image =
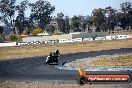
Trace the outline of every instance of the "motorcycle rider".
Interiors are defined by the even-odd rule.
[[[50,57],[48,58],[52,61],[53,60],[53,56],[51,51],[49,54]]]
[[[55,53],[54,54],[54,58],[55,60],[59,58],[58,57],[60,56],[60,53],[58,49],[57,49]]]
[[[49,63],[53,63],[54,62],[58,63],[58,58],[60,55],[60,53],[58,49],[57,48],[56,52],[52,53],[51,51],[49,54],[49,55],[46,60],[46,64]]]
[[[54,54],[54,55],[59,56],[60,54],[59,50],[57,49],[55,53]]]

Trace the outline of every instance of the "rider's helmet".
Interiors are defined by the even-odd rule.
[[[56,54],[60,54],[59,50],[57,48],[56,53]]]
[[[49,56],[52,56],[52,52],[51,53],[50,51]]]

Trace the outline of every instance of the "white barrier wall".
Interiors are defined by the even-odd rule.
[[[106,40],[112,40],[112,37],[115,37],[113,36],[106,36]]]
[[[0,43],[0,47],[12,46],[16,46],[16,42],[13,42],[9,43]]]
[[[28,43],[26,42],[20,42],[22,43],[17,43],[17,45],[28,45]]]
[[[114,36],[106,36],[106,40],[115,40],[118,39],[116,40],[123,39],[128,39],[129,37],[129,35],[118,35]]]
[[[59,43],[64,43],[77,42],[82,42],[84,40],[81,38],[78,38],[74,39],[59,39]]]
[[[71,42],[70,39],[59,39],[59,43],[64,43]]]
[[[127,38],[132,38],[132,34],[131,34],[127,36],[129,37]]]
[[[111,40],[120,39],[127,39],[129,37],[126,35],[119,35],[111,37],[113,39]]]
[[[52,40],[43,41],[39,41],[35,40],[37,41],[27,42],[21,42],[15,43],[17,42],[5,43],[0,43],[0,47],[13,46],[22,45],[26,45],[39,44],[45,44],[58,43],[65,43],[76,42],[80,42],[85,41],[83,42],[92,41],[95,39],[93,38],[76,38],[74,39],[66,39]],[[100,37],[96,37],[95,40],[114,40],[125,39],[132,38],[132,34],[128,35],[120,35],[112,36]]]
[[[49,44],[54,43],[58,43],[60,41],[58,40],[51,40],[47,41],[42,41],[46,44],[48,44],[51,43]]]
[[[83,38],[78,38],[74,39],[77,41],[74,42],[82,42],[83,40]]]
[[[106,36],[102,37],[90,38],[82,38],[68,39],[63,39],[55,40],[41,41],[35,41],[24,43],[24,42],[16,44],[19,45],[29,45],[36,44],[34,45],[39,44],[45,44],[58,43],[65,43],[76,42],[80,42],[85,41],[83,42],[92,41],[95,39],[96,40],[112,40],[121,39],[125,39],[132,38],[132,34],[128,35],[120,35],[112,36],[108,36],[104,37]]]
[[[95,40],[106,40],[106,37],[96,37]]]
[[[52,40],[65,39],[72,39],[72,35],[70,34],[62,34],[64,35],[59,35],[45,36],[31,36],[22,38],[22,41],[25,42],[39,41],[47,41]]]
[[[93,38],[83,38],[84,43],[85,42],[89,41],[93,41]]]

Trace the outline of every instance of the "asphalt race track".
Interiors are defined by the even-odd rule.
[[[46,56],[44,56],[42,57],[24,58],[17,60],[4,61],[0,61],[0,80],[36,80],[34,81],[39,80],[75,80],[76,76],[76,71],[71,71],[56,69],[55,66],[57,65],[45,65],[45,60]],[[108,50],[98,51],[84,52],[68,54],[64,54],[60,56],[59,65],[60,65],[64,62],[69,62],[78,59],[91,57],[103,55],[110,55],[119,54],[128,53],[132,52],[132,48],[124,48],[120,49],[116,49]],[[119,71],[113,72],[111,71],[107,72],[103,72],[99,71],[97,72],[87,72],[90,74],[128,74],[132,79],[132,71]]]

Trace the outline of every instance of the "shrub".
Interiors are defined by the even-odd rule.
[[[35,28],[31,33],[31,35],[37,35],[38,33],[42,33],[43,31],[43,30],[39,28]]]
[[[61,35],[62,33],[57,30],[55,30],[53,34],[54,35]]]
[[[18,40],[18,36],[14,34],[10,34],[8,37],[9,40],[12,41],[17,41]]]
[[[25,37],[21,35],[17,35],[19,41],[22,41],[22,37],[23,38]]]

